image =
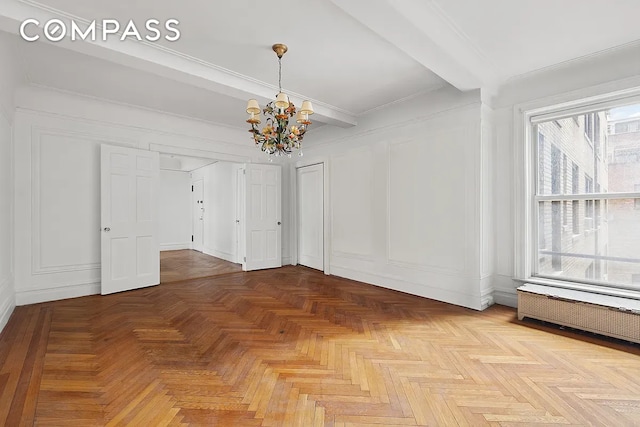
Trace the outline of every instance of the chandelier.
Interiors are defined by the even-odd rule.
[[[302,141],[308,127],[311,123],[308,117],[314,113],[311,102],[307,100],[303,101],[299,112],[282,90],[282,56],[289,50],[285,44],[275,44],[271,47],[278,57],[279,69],[279,91],[275,100],[268,103],[262,111],[266,118],[265,125],[261,130],[258,126],[261,122],[260,117],[260,107],[257,100],[253,99],[249,100],[246,111],[250,116],[247,121],[251,126],[250,132],[255,143],[264,152],[268,154],[271,161],[271,155],[280,156],[286,155],[291,158],[292,149],[300,149]],[[289,125],[289,120],[295,116],[295,124]],[[301,150],[298,155],[302,156]]]

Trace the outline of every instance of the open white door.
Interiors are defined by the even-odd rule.
[[[266,165],[246,164],[246,181],[245,190],[246,198],[245,213],[246,228],[245,232],[246,243],[245,247],[246,259],[243,265],[244,271],[282,267],[281,244],[281,167],[274,165]]]
[[[157,193],[159,184],[159,156],[156,152],[106,145],[101,145],[101,246],[102,278],[101,291],[102,295],[156,285],[160,282]]]
[[[324,191],[323,163],[297,169],[297,198],[298,206],[297,210],[298,236],[298,263],[322,271],[324,270]]]

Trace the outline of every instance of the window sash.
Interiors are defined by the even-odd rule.
[[[631,105],[640,103],[640,99],[636,96],[622,103],[619,99],[604,103],[592,104],[561,111],[555,111],[551,113],[529,116],[528,132],[529,136],[528,141],[537,143],[529,145],[531,166],[531,191],[528,198],[530,205],[531,218],[530,227],[531,234],[528,240],[532,243],[528,249],[530,256],[528,278],[535,280],[551,280],[555,282],[570,284],[581,284],[585,286],[599,286],[604,290],[609,289],[612,293],[616,289],[627,291],[639,292],[640,290],[637,285],[619,283],[599,280],[592,278],[577,279],[569,276],[563,277],[540,271],[540,255],[550,256],[592,259],[596,260],[640,264],[640,259],[611,257],[599,255],[565,253],[551,250],[539,246],[540,242],[540,213],[539,206],[541,202],[592,201],[598,201],[628,199],[640,200],[640,192],[634,188],[634,192],[597,193],[545,194],[538,193],[543,190],[539,184],[541,177],[539,132],[538,125],[551,121],[555,118],[568,118],[573,116],[597,112],[607,108],[619,107],[627,104]]]
[[[605,200],[628,199],[640,199],[640,192],[618,192],[614,193],[594,193],[558,195],[534,195],[534,202],[547,201],[562,201],[585,200]]]

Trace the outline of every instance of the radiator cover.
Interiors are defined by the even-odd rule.
[[[518,288],[518,319],[531,318],[545,321],[561,325],[634,342],[640,344],[640,301],[618,297],[607,296],[553,287],[530,284],[527,284]]]

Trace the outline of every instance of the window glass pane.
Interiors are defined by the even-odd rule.
[[[633,105],[540,123],[534,127],[537,134],[538,194],[543,195],[566,194],[587,194],[597,192],[633,192],[635,185],[640,184],[640,112],[640,105]]]
[[[560,200],[536,201],[537,243],[535,249],[538,256],[534,275],[570,280],[640,288],[640,199],[634,196],[640,192],[640,104],[637,104],[539,123],[534,126],[537,146],[537,196],[563,196]],[[634,193],[619,199],[604,199],[597,196],[603,193]],[[594,196],[587,200],[571,197],[586,194]]]
[[[539,226],[538,235],[543,237],[545,244],[538,246],[538,276],[580,281],[599,282],[628,286],[636,286],[640,289],[638,281],[640,277],[640,209],[636,209],[635,199],[620,199],[616,200],[574,200],[569,203],[547,201],[538,203],[538,213],[545,216],[538,221]],[[586,216],[590,204],[593,211],[593,219]],[[569,223],[564,223],[565,214]],[[578,221],[577,227],[572,223]]]

